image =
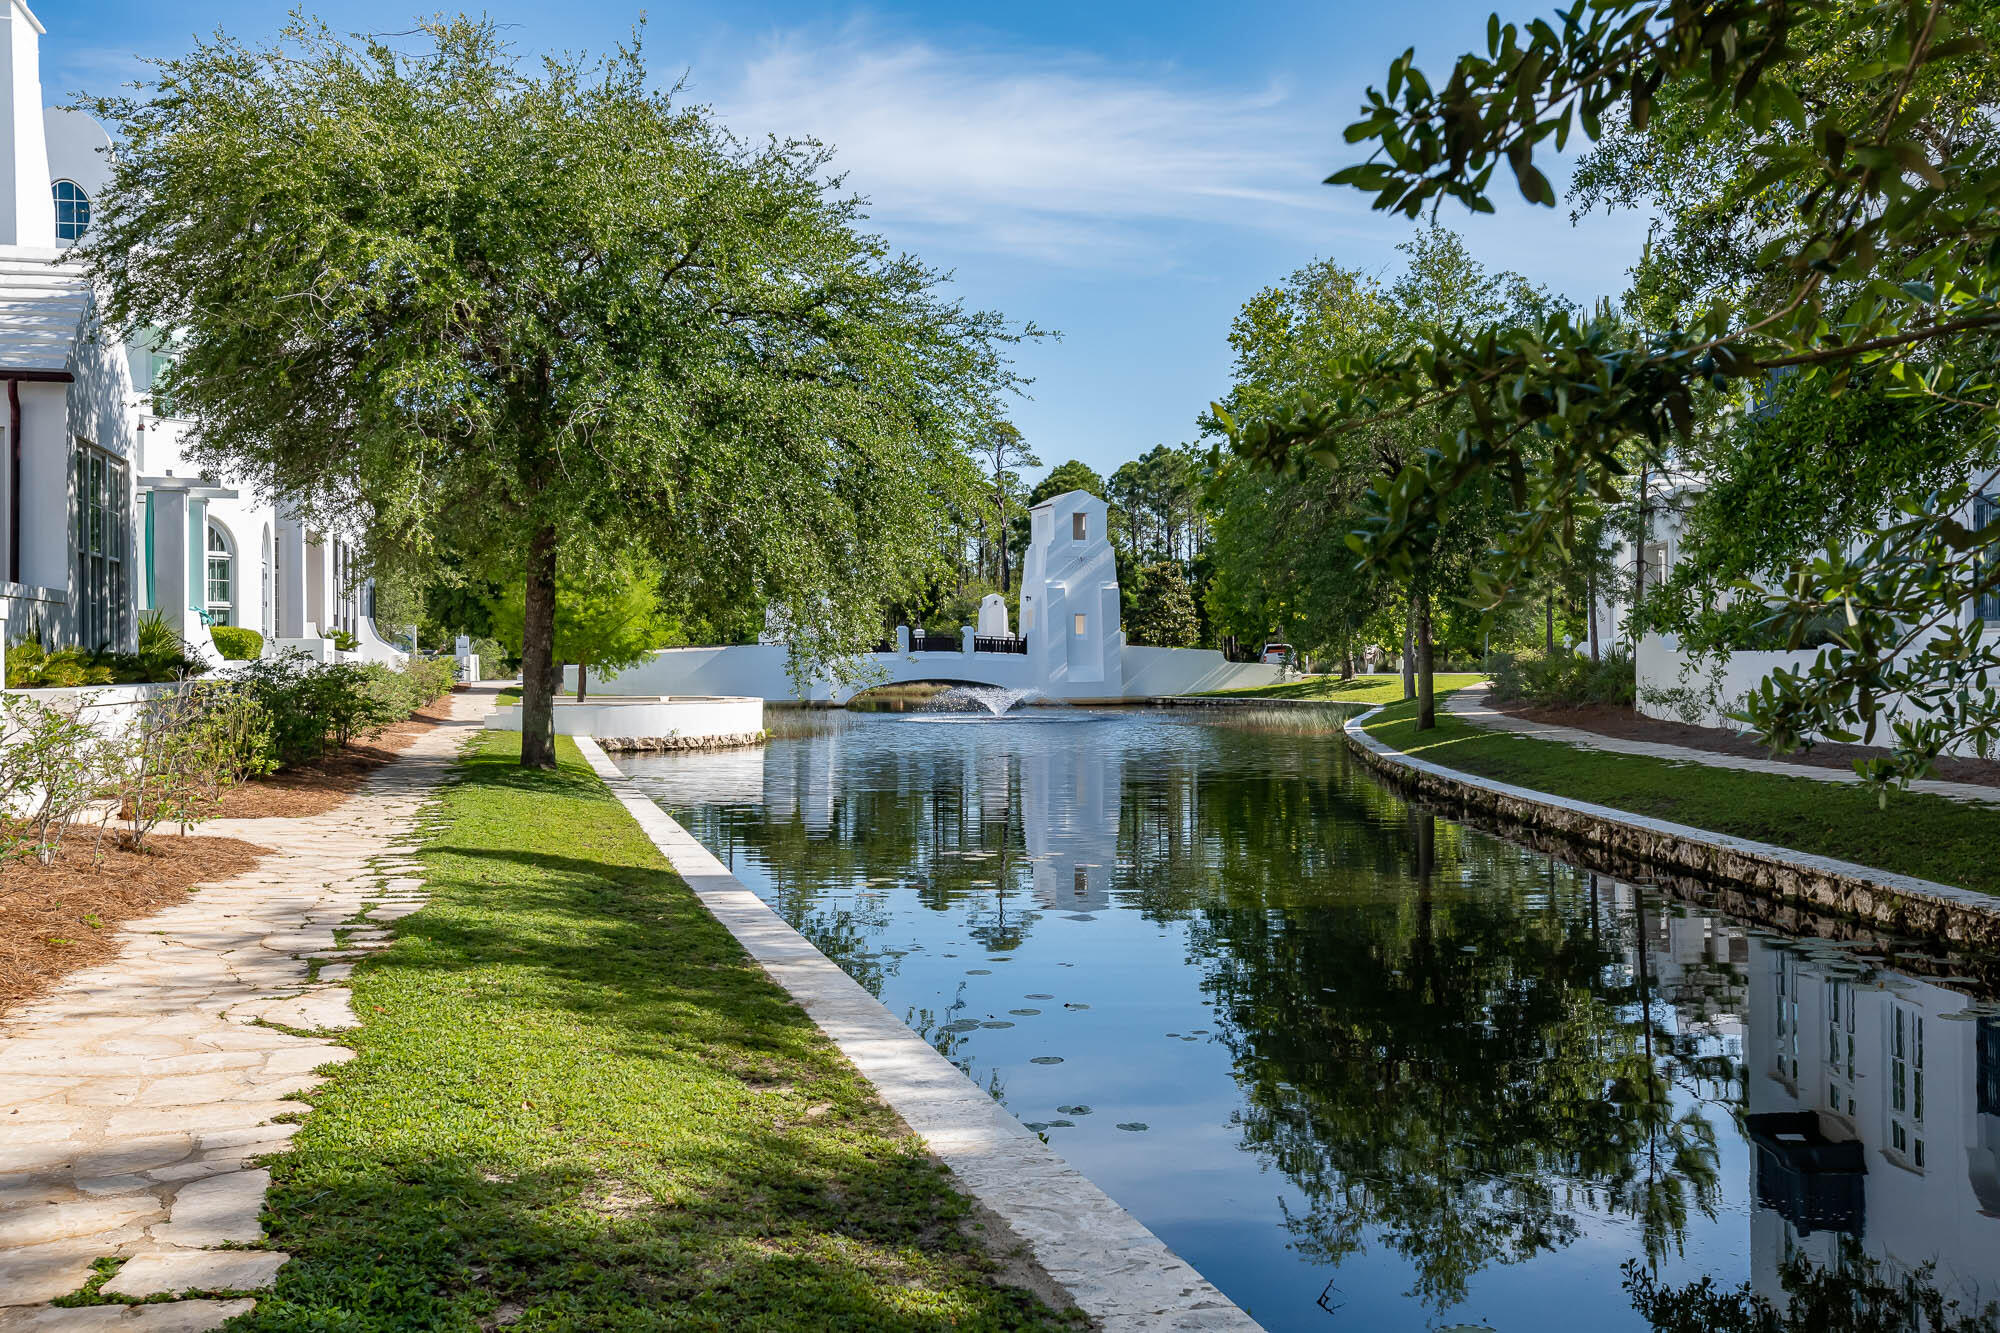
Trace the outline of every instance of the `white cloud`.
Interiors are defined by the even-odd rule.
[[[1360,211],[1320,182],[1338,148],[1340,118],[1302,104],[1277,87],[1249,90],[1204,86],[1171,73],[1119,69],[1095,58],[1048,52],[949,50],[918,40],[880,39],[863,27],[827,34],[791,33],[772,39],[747,62],[737,83],[697,88],[738,133],[812,136],[836,148],[835,166],[871,204],[871,214],[900,239],[943,238],[958,246],[1071,265],[1155,267],[1192,242],[1175,235],[1176,224],[1225,225],[1325,237],[1333,214]]]

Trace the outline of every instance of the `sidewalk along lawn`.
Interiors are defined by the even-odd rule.
[[[1200,697],[1263,699],[1295,699],[1374,706],[1403,700],[1402,677],[1398,674],[1359,675],[1344,680],[1335,674],[1302,677],[1282,684],[1204,692]],[[1437,673],[1433,676],[1435,693],[1440,694],[1486,679],[1481,674]]]
[[[564,738],[555,773],[520,770],[517,735],[484,731],[445,787],[422,854],[431,902],[398,924],[396,944],[355,969],[356,1056],[308,1098],[315,1104],[291,1152],[275,1159],[267,1216],[272,1245],[293,1254],[271,1294],[237,1329],[485,1328],[1048,1329],[1079,1327],[1020,1288],[1001,1284],[975,1233],[970,1205],[837,1050],[701,906]]]
[[[1877,793],[1854,785],[1716,768],[1700,764],[1580,749],[1561,742],[1487,730],[1439,710],[1435,730],[1418,732],[1412,704],[1396,703],[1363,725],[1370,735],[1387,746],[1438,765],[1546,793],[1988,893],[2000,894],[2000,868],[1987,851],[2000,832],[2000,811],[1929,794],[1891,791],[1883,805]]]

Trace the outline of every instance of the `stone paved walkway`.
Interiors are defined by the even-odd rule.
[[[1614,737],[1582,729],[1526,719],[1500,711],[1482,702],[1483,691],[1475,687],[1448,694],[1442,703],[1445,710],[1479,727],[1611,753],[1642,756],[1746,772],[1764,773],[1834,783],[1853,784],[1860,780],[1851,770],[1826,768],[1778,760],[1730,755],[1678,745]],[[1975,804],[2000,805],[2000,788],[1977,784],[1936,780],[1921,780],[1910,783],[1910,790]]]
[[[328,1034],[357,1025],[345,983],[355,959],[390,942],[386,924],[417,909],[424,901],[414,859],[419,814],[473,726],[491,709],[496,686],[455,695],[452,723],[432,729],[332,812],[302,819],[216,820],[203,830],[274,848],[249,874],[202,888],[182,904],[124,927],[125,946],[115,962],[70,976],[56,992],[0,1017],[0,1333],[126,1329],[176,1333],[213,1328],[255,1303],[249,1297],[59,1308],[47,1303],[84,1285],[99,1258],[128,1259],[103,1291],[120,1296],[252,1292],[269,1287],[286,1254],[262,1249],[261,1213],[270,1175],[255,1160],[286,1149],[309,1105],[294,1098],[320,1081],[314,1071],[351,1058]]]

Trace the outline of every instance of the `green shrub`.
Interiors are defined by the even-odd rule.
[[[336,650],[343,652],[353,652],[358,650],[360,645],[357,636],[348,631],[340,629],[334,629],[327,637],[331,640]]]
[[[1545,706],[1579,706],[1588,704],[1633,705],[1636,694],[1636,676],[1632,657],[1617,652],[1596,663],[1582,654],[1560,651],[1553,653],[1491,653],[1485,661],[1486,674],[1492,679],[1494,696],[1501,701],[1522,701]]]
[[[198,665],[186,656],[182,642],[169,627],[160,632],[165,623],[156,612],[140,618],[139,653],[90,653],[76,647],[47,651],[37,639],[28,638],[7,647],[5,685],[11,689],[50,688],[173,681],[182,678]]]
[[[235,661],[255,660],[262,654],[263,636],[257,631],[246,627],[226,625],[211,626],[211,637],[217,649],[225,659]]]
[[[297,652],[252,661],[235,673],[236,685],[262,709],[270,724],[268,759],[272,768],[290,768],[328,753],[358,736],[401,721],[451,688],[453,667],[449,660],[414,659],[401,671],[381,664],[317,663]]]

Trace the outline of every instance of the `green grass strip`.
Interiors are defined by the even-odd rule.
[[[2000,893],[2000,868],[1989,852],[2000,831],[2000,812],[1924,793],[1892,792],[1883,806],[1874,791],[1805,778],[1736,771],[1696,763],[1608,753],[1478,727],[1440,710],[1434,731],[1416,731],[1413,705],[1397,703],[1364,725],[1370,734],[1389,747],[1449,768],[1546,793],[1988,893]]]
[[[1371,706],[1399,701],[1403,698],[1402,677],[1394,674],[1360,675],[1344,680],[1334,674],[1302,677],[1282,684],[1205,692],[1205,697],[1223,697],[1315,700]],[[1434,690],[1440,694],[1485,679],[1479,674],[1440,673],[1434,675]]]
[[[399,924],[396,945],[355,970],[356,1057],[322,1087],[293,1151],[275,1160],[270,1243],[295,1255],[244,1328],[297,1329],[1033,1329],[1071,1327],[1019,1289],[999,1285],[967,1226],[968,1205],[863,1079],[697,901],[565,739],[557,773],[521,771],[517,735],[484,732],[454,774],[423,855],[432,902]]]

